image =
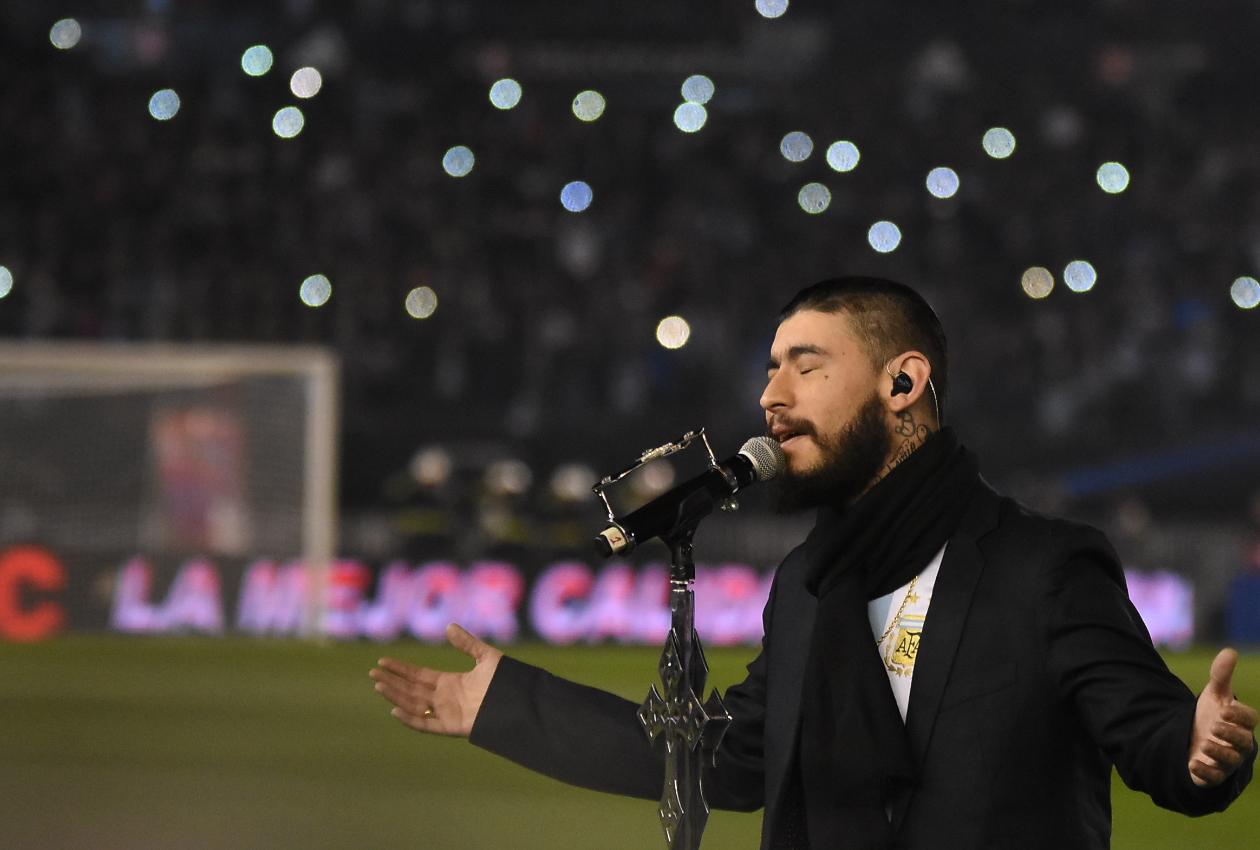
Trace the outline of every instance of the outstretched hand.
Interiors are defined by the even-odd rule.
[[[1226,648],[1217,655],[1211,666],[1210,681],[1198,698],[1190,749],[1188,765],[1192,780],[1197,786],[1210,787],[1221,784],[1239,767],[1255,747],[1253,734],[1257,724],[1257,710],[1235,699],[1231,681],[1239,658],[1235,650]]]
[[[465,737],[469,735],[503,653],[455,624],[450,624],[446,632],[448,643],[475,660],[474,668],[466,672],[449,672],[420,667],[390,658],[381,658],[368,675],[376,682],[375,689],[395,705],[390,714],[412,729],[425,732]]]

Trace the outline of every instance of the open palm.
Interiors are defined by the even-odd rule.
[[[475,667],[465,672],[451,672],[416,666],[396,659],[382,658],[369,674],[376,683],[375,689],[394,705],[391,714],[406,725],[419,731],[445,735],[468,737],[502,655],[501,651],[482,641],[458,625],[452,623],[447,629],[447,638],[450,644],[473,659]]]

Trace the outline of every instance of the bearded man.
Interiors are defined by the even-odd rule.
[[[1110,771],[1166,808],[1194,815],[1223,810],[1239,795],[1253,773],[1257,711],[1236,700],[1230,685],[1238,654],[1222,650],[1198,698],[1166,668],[1129,598],[1116,554],[1101,533],[1083,525],[1038,515],[997,494],[980,478],[977,459],[942,422],[948,396],[946,338],[928,302],[907,286],[871,277],[825,280],[798,293],[781,313],[761,401],[769,432],[787,456],[779,502],[784,509],[817,508],[815,528],[779,567],[765,611],[762,651],[723,698],[734,720],[703,779],[706,799],[713,807],[764,811],[761,847],[770,848],[1106,848],[1110,842]],[[385,658],[371,674],[400,721],[420,731],[469,737],[473,743],[559,779],[590,788],[657,800],[661,792],[664,753],[643,736],[633,702],[563,680],[506,656],[454,625],[448,638],[477,661],[468,673],[441,672]]]

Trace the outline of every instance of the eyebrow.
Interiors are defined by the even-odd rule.
[[[803,344],[790,347],[787,353],[787,361],[793,361],[798,360],[802,356],[811,354],[825,356],[828,352],[819,346],[810,344]],[[772,356],[766,363],[766,370],[777,369],[780,365],[780,361]]]

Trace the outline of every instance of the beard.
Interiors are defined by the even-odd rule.
[[[776,479],[775,512],[789,513],[829,503],[847,506],[865,491],[883,467],[892,447],[892,436],[885,421],[885,409],[876,391],[871,393],[848,424],[835,433],[824,435],[818,433],[810,423],[788,420],[789,427],[812,438],[819,447],[822,460],[813,468],[798,472],[787,469]]]

